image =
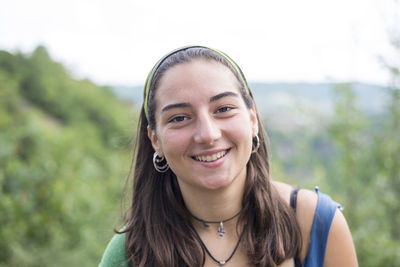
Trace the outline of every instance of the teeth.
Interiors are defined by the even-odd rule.
[[[199,161],[208,162],[214,161],[226,155],[227,152],[226,151],[222,151],[212,155],[202,156],[196,156],[195,159]]]

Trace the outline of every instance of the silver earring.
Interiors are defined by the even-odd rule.
[[[252,152],[252,153],[256,153],[258,150],[260,146],[260,140],[257,134],[255,137],[256,140],[255,141],[256,143],[254,148],[253,146]],[[254,138],[253,140],[253,144],[254,146]]]
[[[153,163],[154,167],[158,172],[163,173],[169,170],[169,166],[165,158],[166,157],[160,157],[156,151],[153,156]]]

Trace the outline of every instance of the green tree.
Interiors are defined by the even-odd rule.
[[[129,144],[134,131],[136,117],[131,106],[118,100],[108,87],[98,86],[87,80],[77,80],[71,77],[62,65],[52,60],[44,47],[38,47],[31,55],[13,54],[0,50],[0,266],[63,266],[96,265],[107,242],[113,233],[112,229],[118,226],[120,210],[120,194],[129,166]]]

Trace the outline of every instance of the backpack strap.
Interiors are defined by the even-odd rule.
[[[290,205],[296,214],[297,199],[297,196],[298,192],[300,189],[301,188],[296,188],[291,191],[290,198]]]
[[[339,207],[340,210],[344,209],[341,205],[331,199],[329,195],[324,194],[320,192],[318,187],[315,187],[315,190],[318,196],[318,200],[316,208],[311,232],[310,237],[310,242],[307,255],[302,266],[299,259],[299,251],[296,255],[294,259],[296,267],[306,266],[313,267],[319,267],[324,265],[327,242],[328,237],[331,224],[336,211]],[[295,189],[291,191],[290,200],[290,205],[296,213],[297,199],[297,194],[300,189]]]
[[[290,205],[294,212],[295,214],[296,212],[297,202],[297,198],[298,192],[300,189],[301,188],[296,188],[292,190],[290,196]],[[295,267],[299,267],[301,266],[299,254],[299,251],[298,251],[295,256],[294,259],[295,263]]]
[[[318,195],[318,201],[314,217],[313,224],[310,236],[309,252],[304,261],[305,266],[323,266],[325,261],[326,247],[330,229],[336,210],[338,209],[342,210],[344,208],[339,204],[332,200],[330,196],[326,194],[320,192],[318,187],[315,187],[315,190]]]

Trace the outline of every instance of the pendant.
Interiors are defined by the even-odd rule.
[[[218,228],[218,232],[220,237],[224,237],[222,236],[226,233],[224,227],[223,228],[223,223],[221,220],[220,225]],[[225,263],[222,264],[224,264],[226,263],[223,261],[221,261]]]
[[[220,261],[219,260],[219,264],[222,266],[224,266],[226,263],[226,261],[222,261],[224,260]]]

